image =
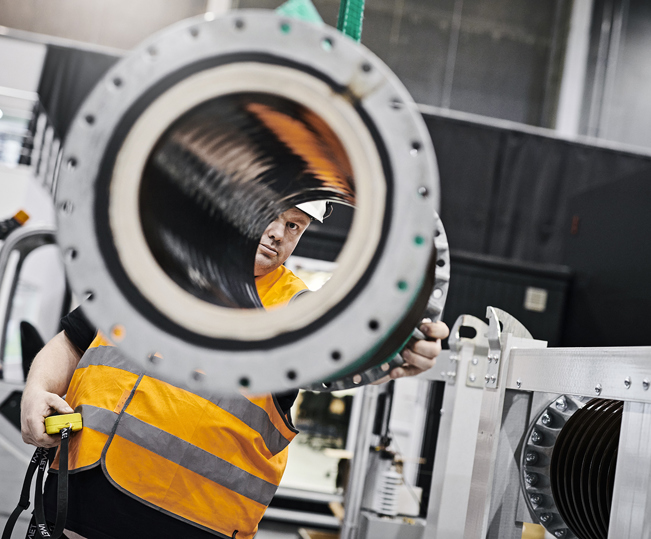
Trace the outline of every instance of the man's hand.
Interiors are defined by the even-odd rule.
[[[31,366],[21,401],[21,431],[24,442],[39,447],[53,447],[60,444],[61,436],[46,435],[44,422],[45,418],[53,414],[65,414],[75,412],[61,396],[65,394],[75,369],[83,353],[67,338],[65,332],[61,332],[51,339],[36,356]]]
[[[433,322],[428,319],[423,319],[419,328],[426,338],[425,340],[420,340],[413,338],[410,341],[400,354],[404,362],[403,366],[394,368],[386,376],[374,383],[379,384],[384,383],[392,379],[396,379],[408,376],[415,376],[431,368],[435,365],[437,356],[441,353],[441,339],[447,338],[449,334],[449,329],[444,322]]]
[[[27,386],[24,391],[21,403],[21,430],[23,441],[28,444],[40,447],[54,447],[59,445],[61,441],[61,436],[55,436],[46,434],[44,422],[45,417],[55,414],[67,414],[75,412],[64,399],[54,393],[48,392],[42,389]]]

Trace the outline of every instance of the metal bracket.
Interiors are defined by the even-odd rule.
[[[451,330],[448,342],[450,350],[450,353],[447,359],[447,363],[442,363],[441,378],[451,385],[455,384],[460,360],[463,354],[468,354],[468,347],[472,347],[472,359],[470,360],[468,377],[466,381],[467,385],[471,386],[482,387],[482,384],[477,385],[477,369],[481,369],[480,360],[485,358],[487,349],[486,333],[488,326],[481,320],[471,315],[460,315]],[[476,335],[471,338],[461,336],[460,331],[462,327],[470,327],[476,331]],[[474,370],[471,369],[470,364],[474,366]]]
[[[529,331],[514,317],[501,309],[488,306],[486,315],[489,320],[488,331],[488,363],[486,373],[484,377],[484,386],[493,389],[497,388],[499,377],[499,372],[501,367],[502,347],[502,333],[507,334],[511,334],[515,337],[533,339]]]

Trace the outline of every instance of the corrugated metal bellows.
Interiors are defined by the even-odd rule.
[[[607,539],[612,500],[623,405],[621,401],[602,399],[593,399],[584,403],[584,399],[562,395],[548,406],[531,425],[525,438],[521,466],[522,485],[531,514],[553,535],[560,538],[597,539]]]
[[[214,391],[268,391],[300,386],[372,367],[384,359],[377,351],[400,346],[421,316],[434,285],[436,261],[434,242],[439,192],[435,158],[427,130],[405,88],[377,57],[334,29],[279,17],[269,11],[236,11],[218,20],[190,19],[157,34],[115,65],[89,96],[72,125],[65,144],[57,194],[59,237],[70,281],[78,296],[93,295],[84,308],[90,319],[119,345],[125,354],[157,376],[184,385]],[[264,229],[278,214],[300,202],[317,198],[355,206],[355,215],[335,273],[322,290],[274,311],[261,310],[252,271],[256,247]]]

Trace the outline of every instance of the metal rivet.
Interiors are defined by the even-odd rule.
[[[552,520],[553,516],[551,513],[542,513],[539,518],[542,523],[544,524],[548,523]]]
[[[598,395],[600,395],[602,390],[602,388],[601,384],[598,383],[595,387],[595,393]]]
[[[485,382],[488,383],[490,379],[490,377],[487,373],[485,376]]]
[[[469,377],[470,382],[474,382],[476,381],[476,377],[475,374],[470,374]]]
[[[490,378],[491,383],[495,383],[496,381],[496,375],[491,375]]]
[[[558,538],[563,538],[566,536],[567,530],[565,529],[554,530],[554,536]]]
[[[477,365],[478,363],[478,358],[474,357],[473,357],[472,361],[471,361],[473,365]]]
[[[552,422],[552,418],[550,414],[546,411],[541,417],[541,421],[543,425],[548,427],[550,426]]]
[[[643,387],[643,388],[645,391],[649,389],[650,383],[648,379],[644,379],[642,383]]]
[[[521,388],[522,384],[522,382],[519,378],[516,382],[517,387],[520,388]]]
[[[630,389],[631,385],[631,379],[632,378],[628,377],[624,380],[624,384],[626,388],[626,389]]]

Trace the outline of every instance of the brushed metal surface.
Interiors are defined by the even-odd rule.
[[[651,404],[636,402],[625,402],[621,428],[614,489],[611,511],[608,539],[637,539],[651,537]]]
[[[611,347],[609,348],[560,348],[539,350],[520,348],[511,350],[510,365],[505,385],[509,388],[531,391],[539,391],[651,403],[651,391],[648,386],[651,381],[651,347]]]

